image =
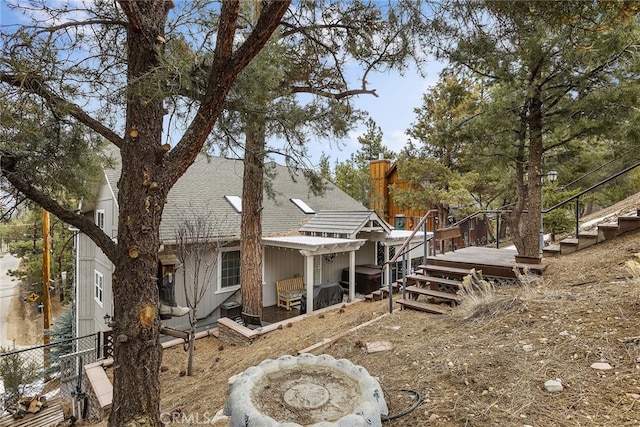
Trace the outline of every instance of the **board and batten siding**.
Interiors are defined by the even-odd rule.
[[[218,289],[218,285],[220,278],[220,258],[217,251],[210,251],[207,257],[207,262],[213,261],[216,265],[207,278],[203,267],[202,266],[199,278],[199,288],[206,287],[206,291],[197,307],[198,330],[207,327],[213,327],[220,314],[220,306],[231,296],[230,301],[240,301],[240,293],[239,288],[233,288],[230,290],[222,290]],[[186,299],[185,286],[189,289],[193,286],[193,274],[188,274],[185,281],[184,267],[179,266],[175,273],[175,293],[176,303],[181,306],[187,307]],[[177,329],[185,330],[189,328],[189,315],[163,320],[162,322],[165,326]]]
[[[263,297],[263,304],[266,308],[277,304],[275,281],[298,276],[304,277],[304,256],[297,250],[265,246],[263,252],[264,256]]]

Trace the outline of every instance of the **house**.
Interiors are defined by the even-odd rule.
[[[297,176],[284,166],[272,164],[274,171],[271,188],[273,196],[265,195],[262,213],[263,243],[263,303],[265,307],[277,305],[276,281],[301,275],[307,288],[307,312],[313,309],[313,285],[328,284],[344,282],[345,269],[351,268],[346,284],[350,298],[356,294],[355,267],[362,264],[373,265],[390,258],[388,248],[402,244],[407,235],[398,235],[385,221],[330,183],[325,193],[319,197],[310,191],[304,178]],[[215,273],[207,283],[208,289],[198,308],[199,326],[213,325],[218,318],[223,304],[240,299],[239,284],[239,246],[243,165],[242,161],[200,155],[170,191],[160,228],[161,248],[159,255],[159,276],[167,272],[174,274],[177,305],[186,306],[182,283],[186,273],[176,254],[176,229],[186,212],[206,211],[219,226],[218,238],[225,243],[208,258],[214,261]],[[113,265],[88,237],[80,233],[77,237],[76,266],[77,336],[109,330],[105,316],[113,316],[111,284]],[[98,189],[95,203],[83,206],[84,215],[92,216],[100,227],[115,240],[117,233],[117,186],[120,170],[116,167],[104,170],[104,179]],[[165,326],[181,329],[188,327],[188,316],[162,320]],[[415,236],[416,241],[423,241],[422,233]]]
[[[390,192],[390,186],[394,184],[397,188],[408,189],[410,184],[399,177],[398,170],[398,164],[387,159],[378,159],[370,162],[370,178],[371,182],[370,199],[370,205],[374,211],[378,213],[381,219],[394,226],[395,230],[413,230],[418,224],[421,218],[427,214],[427,210],[418,210],[410,208],[404,208],[396,204]],[[442,220],[434,226],[434,221],[427,221],[427,232],[433,232],[436,228],[436,247],[442,252],[457,248],[486,245],[487,241],[487,222],[483,217],[476,216],[462,219],[450,217]]]

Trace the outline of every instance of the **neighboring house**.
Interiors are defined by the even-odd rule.
[[[393,225],[396,230],[413,230],[428,211],[400,207],[394,201],[389,189],[392,184],[401,189],[409,189],[409,183],[399,178],[397,162],[392,163],[387,158],[370,161],[370,177],[371,181],[370,200],[370,206],[386,222]],[[447,251],[456,248],[484,245],[487,243],[487,227],[486,220],[482,217],[476,217],[458,222],[461,218],[451,218],[447,221],[443,221],[436,226],[440,234],[436,233],[437,245],[440,251]],[[427,231],[432,232],[434,227],[433,221],[429,220],[427,224]],[[456,227],[450,227],[451,223],[456,223]]]
[[[378,264],[379,253],[385,248],[401,245],[407,236],[406,232],[399,234],[372,212],[330,183],[326,192],[321,196],[313,196],[303,176],[292,176],[285,166],[275,165],[275,172],[272,182],[273,198],[265,194],[262,213],[263,240],[263,303],[266,308],[277,304],[275,281],[300,275],[310,289],[316,284],[342,282],[343,269],[362,264]],[[186,210],[210,211],[216,224],[225,224],[219,238],[227,243],[210,257],[216,261],[216,273],[208,285],[209,289],[198,307],[199,325],[212,325],[219,316],[221,305],[226,302],[239,300],[239,246],[243,165],[242,161],[208,157],[201,155],[170,191],[160,228],[161,248],[159,255],[159,276],[168,270],[175,273],[177,305],[185,306],[183,283],[184,272],[175,251],[175,229]],[[110,329],[103,318],[113,315],[111,284],[113,265],[87,236],[79,234],[77,241],[77,336]],[[85,214],[94,218],[96,223],[112,238],[116,239],[118,226],[117,183],[120,173],[119,168],[106,170],[94,204],[82,206]],[[183,329],[188,326],[188,315],[162,321],[165,326]],[[353,273],[349,281],[351,299],[355,296]],[[418,243],[424,238],[421,233],[414,237]],[[390,251],[384,250],[386,260]],[[314,306],[308,300],[308,309]]]

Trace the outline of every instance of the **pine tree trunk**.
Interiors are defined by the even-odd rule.
[[[530,136],[529,141],[528,174],[528,209],[529,213],[525,218],[524,251],[523,255],[531,257],[537,257],[541,256],[541,245],[542,233],[541,229],[542,221],[541,217],[542,207],[542,186],[543,182],[542,159],[543,155],[542,116],[542,102],[540,89],[536,86],[531,97],[529,111],[529,128]]]
[[[114,381],[114,400],[109,422],[109,426],[123,426],[134,420],[140,425],[160,425],[159,413],[160,387],[158,373],[161,361],[162,348],[159,342],[159,329],[161,324],[158,315],[159,300],[157,284],[157,255],[159,247],[159,226],[165,197],[163,192],[151,190],[148,185],[140,185],[142,180],[131,180],[124,172],[119,183],[118,203],[119,207],[118,243],[122,254],[115,262],[115,270],[112,280],[114,307],[114,364],[115,368]],[[152,178],[157,167],[153,163],[154,156],[150,153],[140,157],[139,153],[145,149],[144,145],[136,146],[129,142],[122,150],[123,171],[148,171]],[[150,119],[147,126],[141,123],[139,133],[151,132],[153,126]]]
[[[520,126],[518,134],[518,150],[516,166],[516,171],[518,194],[517,202],[508,218],[509,223],[513,236],[513,241],[519,255],[530,257],[541,257],[541,236],[542,187],[543,127],[542,94],[539,86],[540,78],[540,68],[535,60],[530,67],[532,71],[530,97],[522,109],[520,116]],[[524,183],[525,143],[528,133],[528,153],[526,157],[527,175],[527,181]],[[525,205],[528,213],[524,214]],[[543,55],[538,51],[538,57]]]
[[[523,106],[520,113],[519,128],[517,134],[517,149],[515,166],[516,164],[515,172],[517,197],[515,205],[512,208],[511,213],[506,215],[505,219],[511,234],[512,241],[519,255],[524,255],[524,235],[526,231],[523,224],[524,218],[524,212],[527,200],[527,184],[524,179],[525,173],[525,148],[527,131],[528,127],[527,110],[526,106]]]
[[[161,157],[158,153],[162,140],[163,106],[161,97],[154,97],[146,84],[158,63],[158,36],[163,36],[167,10],[162,2],[138,2],[136,6],[145,18],[144,30],[134,27],[128,32],[127,47],[128,72],[126,132],[125,140],[121,148],[122,174],[118,183],[118,205],[119,209],[118,240],[121,257],[114,261],[115,271],[112,280],[114,308],[114,398],[109,423],[111,427],[130,425],[160,426],[160,392],[159,371],[162,353],[159,337],[160,320],[158,315],[159,301],[157,282],[157,271],[160,221],[167,193]]]
[[[244,165],[241,224],[240,263],[241,267],[240,276],[243,311],[254,316],[262,317],[262,246],[261,242],[262,232],[261,216],[263,200],[264,159],[265,131],[264,118],[260,114],[256,114],[247,120]]]

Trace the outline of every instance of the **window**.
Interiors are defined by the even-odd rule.
[[[220,288],[225,289],[240,286],[240,250],[234,250],[232,251],[225,251],[221,253],[221,271]]]
[[[94,299],[102,306],[103,302],[104,282],[104,278],[103,274],[96,270],[94,270]]]
[[[105,211],[103,210],[97,210],[96,213],[96,224],[100,229],[104,231],[105,227]]]
[[[232,195],[226,195],[224,196],[228,203],[235,209],[237,213],[241,213],[242,211],[242,201],[241,197]]]
[[[314,214],[315,212],[312,208],[308,206],[305,202],[300,199],[295,198],[291,198],[293,199],[290,199],[300,210],[306,214]]]

